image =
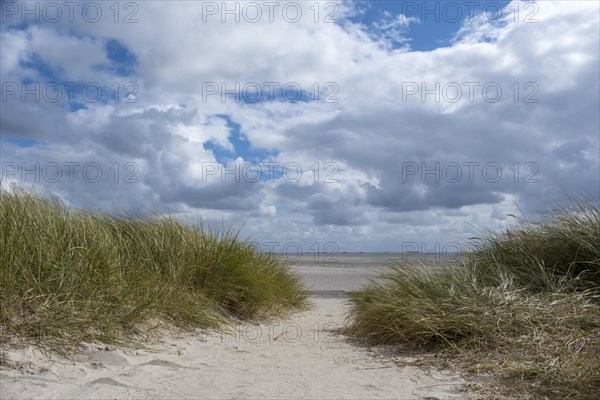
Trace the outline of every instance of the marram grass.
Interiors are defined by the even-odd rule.
[[[81,342],[101,341],[107,343],[133,342],[132,338],[144,333],[143,327],[158,320],[183,329],[218,327],[232,319],[257,319],[277,316],[305,306],[306,296],[298,277],[293,274],[276,258],[259,252],[248,242],[242,241],[230,232],[218,234],[205,230],[199,225],[187,225],[168,217],[119,216],[65,208],[62,203],[18,190],[10,194],[4,193],[0,196],[0,326],[3,341],[18,339],[56,350],[68,348]]]
[[[510,275],[517,285],[533,291],[544,292],[560,290],[593,291],[596,295],[600,295],[600,207],[592,202],[582,200],[565,207],[557,208],[535,221],[521,220],[514,229],[499,233],[488,231],[467,261],[481,278],[487,274],[493,283],[499,276]]]
[[[484,398],[600,399],[600,239],[600,209],[592,203],[581,202],[571,207],[556,210],[537,221],[523,221],[514,229],[501,233],[488,232],[475,249],[455,265],[432,272],[404,265],[392,265],[379,282],[351,294],[351,307],[348,317],[348,334],[374,344],[388,344],[433,349],[435,355],[445,355],[448,363],[465,371],[490,373],[496,379],[478,389]]]

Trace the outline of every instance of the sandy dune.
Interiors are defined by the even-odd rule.
[[[2,399],[17,398],[87,399],[92,398],[134,398],[155,399],[178,398],[219,399],[273,399],[278,398],[319,399],[459,399],[467,397],[461,386],[464,382],[457,376],[439,371],[428,371],[415,367],[399,367],[388,358],[350,343],[333,331],[343,324],[344,298],[314,298],[315,307],[278,324],[240,325],[228,334],[188,335],[182,338],[168,337],[152,351],[108,348],[92,345],[73,360],[49,359],[32,349],[13,350],[9,352],[9,359],[26,363],[22,370],[0,370],[0,394]]]

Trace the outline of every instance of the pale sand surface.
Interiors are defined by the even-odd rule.
[[[53,356],[49,358],[31,348],[8,351],[10,361],[23,363],[21,370],[0,370],[0,399],[18,398],[80,399],[103,398],[117,399],[132,398],[155,399],[180,398],[213,399],[463,399],[468,397],[463,390],[464,381],[456,374],[427,367],[400,367],[384,352],[353,344],[335,330],[343,325],[347,305],[344,296],[328,296],[329,292],[340,293],[358,282],[353,277],[340,280],[334,278],[338,272],[318,270],[314,265],[305,279],[312,279],[315,292],[313,308],[282,321],[257,325],[247,324],[239,325],[230,333],[188,334],[178,337],[170,335],[154,346],[153,350],[117,349],[94,345],[88,346],[70,361]],[[328,283],[315,288],[316,275],[322,274],[332,277]]]

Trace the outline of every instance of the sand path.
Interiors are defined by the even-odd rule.
[[[346,305],[342,298],[313,298],[314,308],[279,323],[257,325],[241,324],[229,334],[188,335],[180,338],[167,338],[152,351],[120,349],[106,349],[93,345],[72,360],[55,358],[49,359],[32,349],[13,350],[9,352],[10,359],[34,363],[20,370],[0,370],[0,395],[1,399],[18,398],[86,399],[91,398],[123,399],[128,398],[161,399],[172,398],[222,399],[459,399],[467,397],[461,390],[462,379],[453,374],[414,367],[399,367],[388,358],[363,347],[353,345],[334,331],[342,325]]]

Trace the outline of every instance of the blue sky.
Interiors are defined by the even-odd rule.
[[[338,3],[342,18],[338,24],[313,21],[309,2],[302,2],[305,18],[293,23],[275,13],[275,22],[241,23],[223,22],[217,16],[204,23],[200,2],[137,2],[136,23],[122,23],[129,10],[122,9],[117,23],[107,7],[100,21],[22,23],[17,16],[1,26],[2,101],[0,113],[0,149],[3,182],[30,186],[35,165],[40,165],[42,174],[55,164],[79,166],[74,176],[66,169],[64,180],[36,180],[36,189],[78,204],[109,211],[154,211],[183,217],[199,216],[207,222],[241,227],[245,236],[267,241],[298,242],[305,246],[335,242],[341,251],[396,251],[406,243],[426,243],[429,250],[438,243],[462,241],[477,234],[477,226],[504,227],[512,222],[508,214],[543,212],[564,193],[600,196],[599,157],[599,38],[598,3],[586,1],[554,2],[478,2],[473,10],[464,2],[379,1]],[[270,83],[302,89],[301,101],[289,101],[281,92],[257,102],[218,93],[205,97],[206,87],[265,87]],[[264,168],[260,180],[232,180],[212,169],[219,164],[236,165],[276,165],[273,179]],[[23,84],[45,87],[55,81],[64,92],[58,102],[22,95]],[[482,88],[489,87],[503,91],[498,101],[490,102]],[[484,5],[492,13],[502,8],[501,17],[478,15]],[[457,102],[444,95],[457,87],[463,92]],[[439,86],[441,100],[420,94]],[[64,84],[71,82],[77,85],[70,99]],[[453,22],[456,5],[462,5],[460,19]],[[408,86],[419,91],[404,101]],[[311,94],[316,86],[321,94],[317,100]],[[468,100],[469,87],[473,88],[474,100]],[[93,172],[100,167],[102,174],[97,180]],[[532,95],[537,102],[522,101]],[[534,11],[535,21],[525,19]]]
[[[364,24],[372,28],[374,23],[383,19],[390,15],[404,15],[408,18],[417,19],[407,26],[404,34],[411,49],[418,51],[430,51],[437,48],[450,46],[453,39],[465,22],[469,24],[470,18],[480,14],[485,11],[490,21],[499,21],[502,15],[507,13],[506,6],[511,2],[507,0],[499,1],[430,1],[377,0],[361,2],[361,14],[356,16],[353,20]],[[396,43],[396,46],[401,47],[403,43]]]

